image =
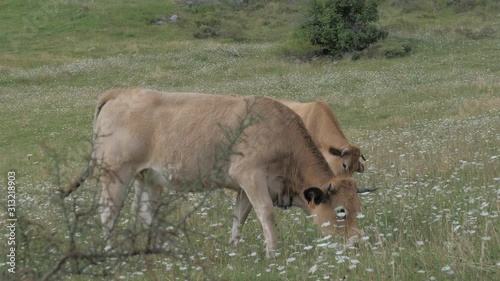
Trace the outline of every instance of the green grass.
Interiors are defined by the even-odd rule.
[[[364,218],[359,221],[367,239],[358,250],[343,249],[338,239],[323,241],[310,220],[298,209],[276,210],[281,255],[273,260],[265,260],[260,226],[253,212],[243,230],[244,242],[235,250],[227,245],[230,233],[232,199],[222,192],[211,194],[207,205],[190,219],[190,228],[198,233],[175,240],[185,253],[179,256],[163,255],[131,258],[117,265],[114,261],[94,266],[95,271],[115,264],[117,276],[133,280],[205,280],[207,275],[216,280],[327,280],[499,280],[500,236],[498,196],[500,185],[500,67],[498,5],[494,3],[459,11],[441,1],[422,1],[422,6],[407,8],[409,1],[381,1],[381,24],[391,31],[388,41],[380,43],[380,49],[396,47],[400,40],[412,45],[411,54],[400,58],[387,59],[375,49],[372,57],[362,55],[358,60],[297,57],[285,54],[306,2],[264,1],[245,4],[190,7],[171,1],[114,1],[58,1],[57,8],[39,20],[36,31],[26,34],[26,20],[33,22],[46,7],[39,1],[5,1],[0,4],[0,38],[12,38],[0,41],[0,155],[1,188],[5,191],[7,171],[15,170],[17,174],[18,210],[32,221],[46,225],[46,229],[29,232],[33,236],[53,232],[58,241],[64,241],[66,234],[55,190],[60,182],[67,183],[86,165],[94,108],[99,94],[110,88],[139,86],[168,91],[187,91],[244,95],[263,95],[300,101],[327,100],[352,143],[360,145],[368,159],[366,173],[355,176],[361,186],[378,186],[379,192],[362,198]],[[43,237],[30,237],[37,279],[50,270],[65,249],[63,244],[50,249]],[[98,214],[94,214],[79,243],[82,248],[100,244],[101,233]],[[199,20],[216,19],[220,21],[219,36],[206,40],[193,39]],[[156,26],[149,24],[150,19],[179,14],[179,23]],[[174,220],[201,197],[193,196],[178,202],[181,207],[172,215]],[[90,202],[98,188],[89,184],[75,194]],[[123,228],[136,223],[127,206],[124,210]],[[7,280],[6,265],[0,258],[0,279]],[[65,280],[88,280],[87,276],[68,276]],[[0,226],[5,230],[5,213],[0,210]],[[55,161],[59,164],[61,174],[56,174]]]

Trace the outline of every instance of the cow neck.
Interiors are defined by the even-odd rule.
[[[329,182],[334,176],[333,172],[329,168],[327,163],[326,167],[322,162],[326,163],[322,158],[320,162],[318,159],[311,158],[313,159],[307,159],[304,157],[299,165],[304,168],[302,168],[302,172],[303,186],[304,188],[313,187],[318,187],[320,188]]]
[[[319,124],[332,124],[334,128],[330,127],[328,128],[330,132],[333,132],[332,128],[333,129],[335,130],[334,134],[341,136],[343,140],[347,141],[347,140],[342,130],[339,122],[335,115],[326,104],[322,103],[320,103],[320,110],[321,110],[323,114],[321,115],[327,120],[325,120]]]
[[[296,165],[294,174],[298,176],[295,180],[300,181],[296,183],[303,188],[314,187],[321,187],[329,182],[334,175],[323,156],[311,140],[308,144],[307,138],[302,146],[295,146],[294,153],[294,157],[293,161]]]
[[[285,123],[280,125],[286,127],[285,134],[278,137],[282,139],[289,145],[285,145],[286,154],[291,153],[292,157],[284,167],[287,178],[293,180],[294,191],[299,191],[312,186],[320,187],[326,184],[334,175],[325,159],[319,150],[305,126],[301,118],[291,109],[275,101],[275,109],[280,113],[281,119]],[[282,151],[284,143],[280,143],[278,149]]]

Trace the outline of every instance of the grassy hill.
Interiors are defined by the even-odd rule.
[[[90,147],[92,114],[99,94],[113,87],[146,87],[160,90],[248,95],[264,95],[301,101],[326,100],[332,108],[351,142],[360,145],[368,160],[366,173],[355,175],[360,186],[378,186],[378,193],[362,197],[364,218],[359,219],[365,241],[358,250],[344,249],[339,240],[325,241],[301,210],[276,210],[281,255],[274,260],[264,260],[261,228],[253,212],[243,230],[245,242],[236,250],[226,245],[230,232],[232,198],[221,192],[214,192],[189,221],[191,235],[189,240],[182,235],[176,240],[182,253],[97,261],[83,272],[97,278],[101,272],[112,273],[112,278],[133,280],[216,280],[338,280],[500,280],[500,235],[498,195],[500,188],[500,8],[496,0],[413,1],[393,0],[379,1],[380,25],[389,30],[389,37],[356,56],[347,55],[343,60],[303,55],[312,49],[294,36],[297,27],[303,20],[308,1],[257,1],[202,3],[183,1],[130,0],[121,1],[54,0],[50,1],[6,0],[0,3],[0,117],[1,188],[6,191],[8,171],[16,171],[17,211],[31,221],[16,236],[19,242],[17,267],[25,277],[38,279],[51,270],[67,250],[69,227],[61,214],[73,201],[62,204],[54,192],[84,168]],[[99,251],[101,233],[98,214],[93,212],[77,241],[79,249]],[[171,214],[173,220],[201,201],[198,196],[177,199],[178,211]],[[77,266],[70,262],[56,278],[68,280],[89,280],[85,277],[66,274]],[[89,184],[76,195],[92,203],[98,188]],[[130,213],[128,201],[120,225],[138,227]],[[0,280],[18,279],[6,271],[7,264],[0,258]],[[0,225],[5,230],[6,208],[1,208]],[[6,248],[1,247],[0,255],[6,257]],[[178,21],[170,22],[171,15],[177,15]]]

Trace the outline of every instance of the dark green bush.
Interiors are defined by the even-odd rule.
[[[308,15],[308,20],[301,27],[306,38],[314,45],[318,45],[323,47],[325,53],[335,55],[339,55],[350,52],[363,50],[373,43],[387,36],[387,32],[383,31],[372,24],[378,20],[378,12],[376,2],[368,0],[313,0]]]

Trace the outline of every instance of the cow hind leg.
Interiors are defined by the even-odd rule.
[[[146,227],[152,227],[154,217],[158,209],[164,185],[164,179],[161,174],[157,174],[154,170],[148,169],[149,170],[144,170],[136,176],[135,185],[134,183],[135,193],[134,200],[132,206],[133,211]]]
[[[142,174],[137,176],[134,182],[134,187],[135,191],[134,200],[132,204],[132,209],[134,213],[142,222],[146,227],[150,227],[152,223],[153,216],[150,205],[150,193],[148,192],[148,188],[146,180]]]
[[[133,176],[132,170],[129,166],[122,169],[107,169],[102,171],[100,178],[101,183],[103,188],[102,189],[99,208],[100,215],[103,228],[104,238],[108,243],[107,249],[110,248],[109,239],[115,223],[121,209],[127,193],[128,193],[128,186]]]
[[[169,240],[169,233],[161,230],[162,220],[161,222],[160,209],[163,198],[163,191],[168,186],[167,175],[151,168],[142,171],[137,175],[134,186],[135,188],[135,194],[132,206],[132,210],[148,230],[148,247],[153,248],[151,247],[170,249]]]
[[[252,205],[249,200],[248,197],[244,191],[239,191],[237,195],[236,202],[234,209],[233,223],[232,228],[231,238],[229,243],[236,246],[239,242],[240,238],[240,230],[247,218],[249,214],[252,209]]]

